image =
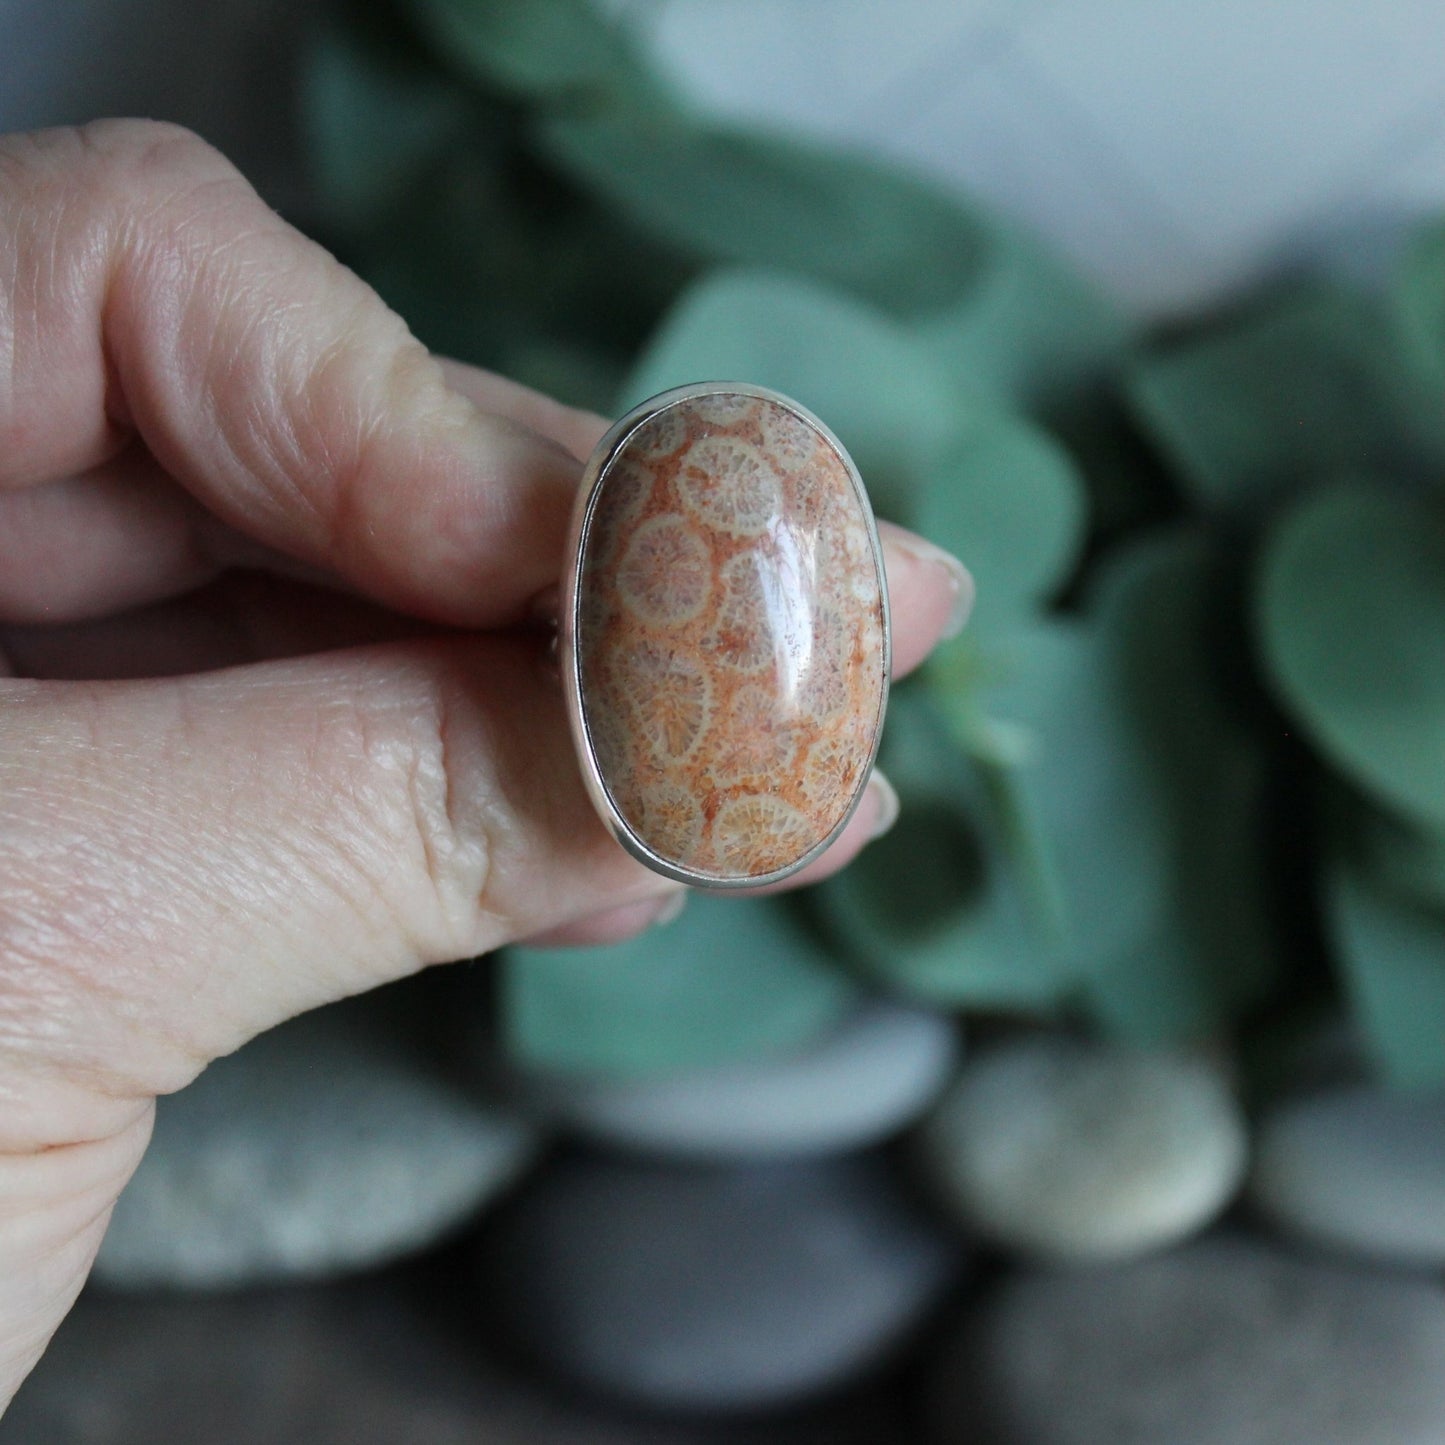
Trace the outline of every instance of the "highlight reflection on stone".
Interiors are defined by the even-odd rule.
[[[652,416],[625,438],[596,485],[580,565],[576,650],[584,718],[599,772],[616,810],[641,842],[672,865],[724,882],[761,877],[789,867],[831,835],[864,785],[886,694],[884,580],[863,500],[836,446],[805,419],[776,400],[722,391],[679,401]]]

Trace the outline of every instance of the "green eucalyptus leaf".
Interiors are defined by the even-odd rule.
[[[952,699],[954,723],[970,752],[977,753],[980,724],[1020,740],[1003,767],[1021,823],[1015,834],[1029,839],[1028,867],[1043,882],[1035,894],[1052,901],[1049,917],[1065,972],[1083,978],[1083,966],[1116,954],[1147,927],[1164,883],[1165,858],[1155,844],[1160,832],[1156,798],[1138,774],[1138,744],[1108,636],[1094,623],[1062,617],[1020,628],[999,641],[999,660],[973,696]],[[985,757],[998,756],[985,730]]]
[[[524,341],[508,354],[504,371],[510,379],[531,387],[570,406],[605,414],[611,409],[626,369],[621,358],[597,348],[568,342],[535,339]]]
[[[1273,951],[1265,919],[1258,808],[1264,767],[1257,745],[1211,676],[1208,639],[1217,605],[1207,554],[1196,538],[1169,536],[1131,549],[1114,561],[1087,617],[1021,629],[996,643],[1001,659],[962,684],[940,680],[943,701],[966,748],[1003,763],[1017,817],[1015,859],[1037,882],[1029,887],[1056,939],[1057,971],[1074,982],[1094,1016],[1116,1033],[1146,1042],[1188,1037],[1217,1027],[1261,993],[1272,977]],[[1018,741],[1009,760],[990,740],[1000,726]]]
[[[801,278],[759,271],[725,271],[705,277],[678,300],[637,364],[623,391],[622,406],[633,404],[669,387],[704,380],[744,380],[773,387],[806,405],[837,433],[858,465],[878,510],[908,523],[918,504],[922,459],[945,451],[967,420],[968,411],[950,389],[941,369],[927,360],[908,331],[877,310],[829,288]]]
[[[801,1046],[837,1022],[860,999],[860,992],[782,901],[726,899],[695,893],[676,922],[622,943],[593,949],[509,949],[502,972],[503,1030],[509,1051],[520,1061],[544,1068],[632,1076],[746,1059]]]
[[[1418,906],[1445,911],[1445,831],[1431,832],[1372,809],[1363,824],[1360,845],[1360,865],[1374,879],[1406,902]]]
[[[1163,854],[1166,872],[1148,930],[1116,956],[1099,956],[1094,966],[1098,1013],[1127,1036],[1157,1037],[1211,1030],[1261,998],[1277,979],[1278,957],[1268,898],[1268,870],[1263,823],[1268,759],[1246,713],[1242,680],[1233,685],[1216,645],[1231,601],[1202,537],[1176,532],[1137,546],[1106,571],[1092,600],[1101,626],[1114,638],[1112,685],[1132,718],[1137,788],[1154,794],[1159,832],[1151,846]]]
[[[595,406],[611,408],[616,379],[690,274],[679,260],[582,197],[539,185],[517,185],[507,150],[498,156],[475,144],[450,150],[437,170],[380,226],[370,228],[354,264],[432,349],[510,373],[521,368]],[[613,376],[605,398],[596,394],[600,372]],[[557,364],[531,372],[548,352]],[[574,372],[567,359],[585,362]]]
[[[1437,1087],[1445,1083],[1445,914],[1410,906],[1369,880],[1353,866],[1336,859],[1325,874],[1328,910],[1340,970],[1374,1057],[1386,1078],[1400,1087]]]
[[[1434,497],[1401,495],[1358,483],[1326,489],[1295,506],[1272,536],[1265,554],[1257,609],[1263,656],[1281,700],[1324,753],[1366,791],[1427,829],[1445,830],[1445,509]]]
[[[965,402],[950,388],[944,368],[929,358],[912,332],[872,307],[808,280],[769,272],[729,271],[710,275],[683,296],[652,340],[624,389],[624,407],[672,386],[705,379],[745,379],[773,387],[810,407],[839,434],[860,468],[878,510],[967,559],[979,584],[977,617],[983,626],[1033,607],[1059,584],[1076,560],[1085,522],[1083,484],[1065,453],[1030,421],[1002,411],[996,398]]]
[[[620,101],[656,90],[658,84],[641,61],[629,32],[589,0],[409,0],[409,5],[439,55],[459,71],[522,96],[601,95]]]
[[[496,365],[507,333],[505,304],[498,304],[497,281],[511,271],[521,228],[515,211],[507,206],[494,167],[465,150],[449,152],[428,184],[409,197],[410,205],[391,211],[382,222],[368,229],[355,262],[358,271],[405,320],[421,341],[433,350],[476,364]]]
[[[676,115],[640,116],[597,113],[548,117],[540,126],[538,142],[557,165],[643,226],[707,261],[740,263],[803,273],[837,284],[901,315],[918,316],[955,302],[975,284],[995,242],[994,231],[935,188],[897,168],[832,147],[781,136],[722,128]]]
[[[929,464],[927,481],[908,519],[918,532],[967,560],[978,589],[970,626],[985,633],[1038,607],[1056,591],[1075,566],[1084,538],[1086,518],[1084,484],[1068,455],[1040,429],[1021,419],[1001,412],[970,429]]]
[[[1369,469],[1419,472],[1422,465],[1410,441],[1413,388],[1375,299],[1320,285],[1271,304],[1224,329],[1144,355],[1133,368],[1128,390],[1141,423],[1174,464],[1182,481],[1200,503],[1209,508],[1256,507],[1326,476]]]
[[[1445,351],[1445,224],[1437,224],[1421,233],[1408,249],[1388,293],[1387,305],[1406,380],[1404,392],[1412,438],[1439,482],[1445,482]]]
[[[902,809],[893,829],[866,849],[848,868],[810,890],[809,897],[824,928],[840,952],[866,974],[893,990],[938,1006],[1039,1010],[1055,1006],[1065,989],[1046,932],[1032,916],[1007,850],[1005,820],[995,811],[981,770],[964,757],[928,698],[915,686],[896,690],[880,752],[880,764],[899,793]]]
[[[1113,381],[1123,362],[1132,331],[1119,310],[1099,291],[1038,245],[1022,237],[1000,233],[973,287],[959,302],[919,320],[919,337],[932,356],[946,368],[960,392],[987,391],[1012,406],[1048,416],[1086,402],[1097,405],[1097,391]]]
[[[326,26],[317,33],[306,51],[301,79],[301,118],[311,169],[321,203],[333,221],[349,225],[365,223],[398,202],[445,148],[458,142],[470,113],[465,95],[397,43],[396,37],[375,34],[363,26]]]

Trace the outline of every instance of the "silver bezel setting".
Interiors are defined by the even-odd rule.
[[[630,855],[664,877],[698,888],[725,891],[757,889],[792,876],[821,855],[844,830],[860,804],[876,760],[889,696],[891,673],[891,621],[885,560],[866,486],[848,452],[826,424],[796,401],[771,389],[747,383],[707,382],[672,388],[648,399],[621,416],[604,435],[586,464],[573,511],[559,614],[559,661],[569,725],[587,792],[609,832]],[[577,641],[582,563],[600,483],[633,432],[654,417],[676,405],[714,395],[741,395],[769,401],[792,411],[820,433],[843,461],[862,511],[880,582],[882,631],[883,675],[871,748],[860,781],[842,816],[827,835],[787,867],[747,878],[720,877],[684,868],[656,854],[633,830],[614,803],[599,768],[584,710]]]

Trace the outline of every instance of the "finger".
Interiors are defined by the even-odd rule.
[[[0,627],[0,641],[22,677],[51,680],[115,680],[172,677],[362,645],[440,635],[444,630],[355,596],[245,570],[227,574],[192,594],[92,622]]]
[[[941,641],[957,635],[965,627],[973,605],[976,588],[971,574],[957,558],[910,531],[880,519],[877,530],[883,547],[890,602],[893,676],[902,677],[916,668]]]
[[[335,575],[271,549],[222,524],[171,478],[138,443],[82,475],[23,489],[0,492],[0,621],[23,624],[69,622],[105,616],[190,591],[233,567],[257,568],[320,585],[345,586]]]
[[[9,299],[9,331],[24,340],[0,394],[0,484],[12,490],[85,472],[116,456],[137,432],[164,469],[228,525],[273,549],[331,571],[392,606],[448,623],[487,624],[520,616],[529,597],[556,579],[579,465],[565,447],[505,418],[489,414],[448,385],[445,372],[362,282],[276,216],[222,157],[183,130],[137,122],[106,122],[83,129],[0,140],[0,248],[20,278]]]
[[[345,647],[417,637],[435,629],[358,597],[255,572],[228,573],[190,596],[135,609],[117,616],[80,623],[0,626],[0,641],[22,675],[33,678],[73,680],[132,679],[173,676]],[[940,637],[959,625],[973,594],[972,582],[954,560],[905,530],[880,522],[893,616],[895,676],[902,676],[924,658]]]
[[[115,1198],[145,1147],[153,1095],[182,1086],[207,1062],[282,1018],[441,959],[471,955],[509,938],[654,895],[660,882],[624,856],[590,814],[561,715],[532,648],[494,638],[375,648],[164,683],[0,683],[0,1189],[7,1225],[0,1233],[0,1412],[82,1284]]]
[[[82,474],[42,485],[0,492],[0,619],[14,623],[69,622],[107,615],[189,592],[228,568],[245,566],[318,583],[344,584],[335,574],[300,562],[224,525],[160,467],[141,444],[133,443],[118,455]],[[444,358],[439,360],[449,385],[485,411],[531,429],[580,456],[587,456],[608,425],[605,419],[566,406],[496,374]]]
[[[624,941],[655,927],[662,926],[676,918],[686,904],[687,891],[680,886],[674,895],[605,909],[601,912],[543,932],[524,940],[530,947],[597,947]]]
[[[438,961],[471,956],[592,914],[675,891],[619,850],[593,812],[580,779],[562,709],[533,643],[496,636],[369,648],[164,682],[91,684],[4,683],[5,746],[0,749],[0,918],[6,920],[6,1064],[20,1057],[36,1087],[0,1115],[0,1152],[66,1139],[77,1126],[93,1138],[141,1098],[181,1086],[207,1061],[284,1018]]]
[[[441,356],[439,362],[448,385],[488,413],[508,418],[565,448],[577,461],[586,461],[612,423],[600,415],[567,406],[541,393],[496,373]]]
[[[135,606],[155,598],[195,587],[214,575],[218,567],[198,545],[199,504],[162,473],[141,446],[132,446],[91,473],[25,489],[0,491],[0,619],[17,622],[64,621]]]

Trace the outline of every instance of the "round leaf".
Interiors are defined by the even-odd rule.
[[[1445,832],[1431,832],[1404,822],[1377,809],[1366,808],[1358,821],[1358,861],[1363,871],[1406,903],[1445,911]]]
[[[632,405],[668,387],[704,380],[745,380],[773,387],[808,406],[836,431],[855,459],[879,509],[907,522],[916,499],[919,458],[946,449],[966,415],[937,366],[930,363],[907,331],[872,308],[815,283],[769,272],[729,271],[709,275],[681,297],[651,341],[623,391],[622,406]]]
[[[1195,538],[1170,535],[1134,546],[1113,561],[1084,618],[1017,629],[989,641],[995,665],[960,680],[939,678],[942,700],[967,746],[1001,762],[1001,783],[1012,799],[1016,861],[1041,879],[1031,890],[1049,909],[1058,970],[1083,997],[1094,1017],[1117,1034],[1147,1042],[1186,1038],[1217,1027],[1260,995],[1271,979],[1274,956],[1264,908],[1259,813],[1263,761],[1257,744],[1218,691],[1207,643],[1219,610],[1208,555]],[[980,720],[1021,740],[1010,759],[979,734]]]
[[[629,91],[651,91],[657,84],[642,64],[626,32],[588,0],[411,0],[411,7],[439,52],[455,66],[487,81],[525,95],[591,91],[626,97]]]
[[[994,244],[994,232],[938,190],[894,167],[837,149],[782,137],[712,127],[671,114],[648,118],[612,113],[550,117],[538,136],[547,153],[573,177],[658,234],[702,257],[801,272],[842,285],[905,316],[925,314],[958,300],[976,282]]]
[[[1346,863],[1335,861],[1326,874],[1328,909],[1340,968],[1371,1049],[1386,1078],[1400,1087],[1437,1087],[1445,1083],[1445,916],[1403,903]]]
[[[1445,408],[1440,403],[1445,394],[1445,227],[1437,224],[1420,234],[1406,252],[1387,297],[1390,318],[1406,378],[1407,421],[1417,450],[1431,464],[1436,480],[1445,483]]]
[[[1296,507],[1273,537],[1265,557],[1258,611],[1264,658],[1283,702],[1335,764],[1395,810],[1434,830],[1445,830],[1445,509],[1436,501],[1357,486],[1331,488]]]
[[[1034,242],[1005,232],[998,237],[979,280],[960,303],[918,322],[920,339],[965,394],[988,389],[1014,406],[1049,415],[1093,396],[1103,383],[1113,383],[1129,338],[1129,328],[1120,312],[1103,294]]]
[[[444,147],[457,141],[469,113],[465,99],[456,86],[398,50],[394,37],[375,37],[359,26],[348,31],[329,25],[321,29],[306,52],[301,91],[301,114],[312,172],[334,219],[353,224],[366,222],[397,202]]]
[[[1275,301],[1230,326],[1144,356],[1133,370],[1130,393],[1137,416],[1199,502],[1210,508],[1258,507],[1321,477],[1369,469],[1414,470],[1407,417],[1414,404],[1414,388],[1375,300],[1337,288],[1315,287]]]
[[[510,949],[503,963],[503,1026],[508,1048],[521,1061],[544,1068],[630,1076],[739,1060],[800,1046],[836,1023],[861,997],[858,989],[780,901],[722,899],[694,893],[677,922],[622,943],[594,949]]]
[[[905,687],[894,693],[879,760],[900,795],[901,812],[893,829],[863,852],[849,867],[809,892],[822,923],[841,951],[869,976],[906,995],[935,1005],[1040,1010],[1056,1004],[1065,988],[1046,929],[1032,916],[979,770],[963,757],[941,719],[918,689]]]
[[[1083,483],[1066,453],[1043,432],[1022,420],[1000,415],[973,429],[950,446],[928,468],[928,482],[909,521],[925,536],[968,561],[977,586],[977,600],[971,624],[977,632],[1036,608],[1067,578],[1082,544],[1086,516]]]

